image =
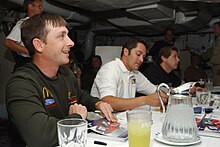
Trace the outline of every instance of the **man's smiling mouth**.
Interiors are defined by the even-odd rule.
[[[67,54],[69,54],[69,50],[65,50],[67,51],[62,51],[62,53]]]

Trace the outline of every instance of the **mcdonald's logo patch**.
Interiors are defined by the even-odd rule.
[[[44,99],[44,103],[46,107],[56,106],[55,99],[54,101],[53,96],[49,89],[45,87],[43,87],[42,92],[42,94]]]

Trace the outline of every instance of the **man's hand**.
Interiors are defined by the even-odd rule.
[[[112,114],[113,110],[113,109],[110,104],[107,103],[102,101],[100,101],[95,104],[96,108],[97,109],[101,111],[107,119],[108,120],[113,122],[117,121],[116,117]]]
[[[75,66],[74,68],[73,66],[73,70],[76,75],[77,78],[81,78],[81,74],[82,74],[81,70],[78,66]]]
[[[154,93],[147,96],[146,97],[149,101],[148,105],[150,105],[156,107],[161,106],[160,100],[157,94],[157,92]],[[168,101],[168,97],[164,92],[160,92],[160,95],[165,105]]]
[[[76,114],[82,115],[80,116],[84,119],[86,119],[87,115],[87,108],[84,106],[80,104],[75,103],[75,104],[70,106],[69,109],[69,114],[78,113]]]
[[[162,99],[164,104],[167,104],[168,102],[169,96],[164,92],[160,92],[160,95]],[[159,98],[159,97],[158,96],[158,98]]]
[[[201,91],[205,90],[205,88],[199,87],[200,86],[195,87],[195,86],[191,88],[189,92],[191,95],[191,96],[195,96],[196,95],[196,91]],[[208,89],[206,89],[206,90],[207,90]]]

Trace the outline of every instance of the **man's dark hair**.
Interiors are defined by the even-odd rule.
[[[96,58],[100,60],[101,62],[102,60],[100,55],[95,55],[91,58]]]
[[[46,37],[50,30],[49,30],[48,26],[56,27],[65,26],[66,26],[66,21],[61,16],[54,14],[47,13],[43,13],[41,14],[37,14],[24,21],[21,26],[21,37],[22,41],[27,49],[31,57],[33,56],[35,52],[35,48],[32,42],[35,38],[37,38],[41,40],[45,43],[47,43]]]
[[[161,57],[163,56],[167,58],[171,55],[171,52],[172,50],[178,52],[178,49],[174,46],[167,46],[169,47],[164,47],[160,49],[158,58],[158,62],[159,64],[163,62],[162,61]]]
[[[149,46],[146,41],[143,40],[139,38],[131,38],[129,39],[125,42],[125,43],[122,48],[121,54],[121,58],[123,56],[124,52],[124,48],[127,48],[129,52],[130,55],[131,50],[136,47],[137,47],[138,42],[139,43],[142,43],[146,48],[146,50]]]

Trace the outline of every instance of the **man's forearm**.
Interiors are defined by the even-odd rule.
[[[27,54],[29,54],[27,49],[23,46],[10,39],[5,39],[4,45],[8,48],[16,52]]]
[[[111,96],[105,96],[107,97],[103,97],[102,100],[108,103],[112,106],[113,110],[117,112],[124,111],[136,108],[142,106],[146,105],[147,103],[145,102],[147,102],[144,97],[146,96],[144,96],[133,98],[119,98]]]

